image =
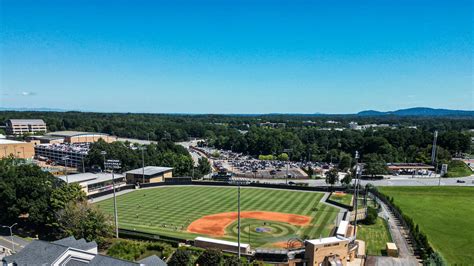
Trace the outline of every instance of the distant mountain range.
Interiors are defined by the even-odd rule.
[[[259,114],[226,114],[224,115],[243,116],[276,116],[280,115],[293,116],[342,116],[346,115],[367,117],[374,116],[404,116],[447,117],[463,117],[470,116],[474,117],[474,110],[459,110],[443,109],[439,109],[424,107],[415,107],[413,108],[403,109],[392,111],[387,111],[385,112],[373,110],[367,110],[354,114],[335,114],[315,113],[311,114],[297,113],[281,113]],[[62,112],[75,111],[56,108],[10,108],[0,107],[0,111],[19,111],[42,112]],[[90,112],[88,111],[76,111],[79,112]],[[178,113],[182,115],[186,113]],[[198,115],[197,113],[193,115]],[[170,113],[171,115],[174,113]]]
[[[439,109],[430,108],[424,107],[414,107],[416,108],[400,109],[401,110],[383,112],[371,110],[363,111],[356,114],[359,116],[385,116],[389,115],[394,116],[474,116],[474,111],[461,110]]]

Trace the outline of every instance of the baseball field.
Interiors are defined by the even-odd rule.
[[[193,240],[197,235],[234,241],[237,239],[237,187],[173,186],[135,191],[117,197],[117,202],[120,228],[153,233],[161,235]],[[243,243],[249,243],[254,247],[284,247],[289,239],[296,238],[316,238],[328,236],[334,227],[336,217],[339,210],[321,202],[323,193],[253,188],[241,188],[241,235]],[[113,203],[112,198],[95,203],[100,208],[112,215],[113,211]]]

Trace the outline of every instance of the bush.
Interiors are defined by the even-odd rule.
[[[445,266],[446,264],[444,260],[440,254],[436,252],[433,252],[428,259],[424,264],[424,265],[429,266]]]
[[[117,258],[134,261],[135,260],[139,258],[141,254],[143,254],[146,250],[145,246],[142,243],[133,241],[125,240],[121,240],[112,244],[110,248],[108,249],[107,254],[108,255]]]
[[[192,265],[192,258],[190,252],[189,252],[186,250],[182,249],[178,249],[173,255],[169,261],[168,264],[170,266],[188,266]]]
[[[364,223],[368,225],[371,225],[376,223],[378,215],[378,213],[376,209],[371,207],[367,207],[367,215],[365,219],[364,218]]]
[[[120,240],[114,241],[110,247],[107,251],[107,255],[117,258],[134,261],[140,258],[145,252],[150,251],[155,251],[161,253],[161,257],[169,257],[173,253],[174,249],[168,244],[156,242],[146,242],[127,240],[122,239]]]
[[[223,259],[223,255],[221,251],[212,249],[207,249],[209,250],[204,251],[199,257],[196,262],[196,264],[198,264],[201,266],[216,266],[220,265]]]

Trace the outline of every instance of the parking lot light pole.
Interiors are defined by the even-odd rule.
[[[13,239],[12,228],[18,224],[16,223],[15,223],[10,226],[1,225],[3,226],[1,227],[8,228],[9,228],[10,232],[11,243],[12,247],[12,253],[15,253],[14,241]]]
[[[292,149],[284,149],[284,152],[287,153],[288,157],[287,162],[286,179],[286,185],[288,185],[289,170],[290,158],[289,154],[292,152]]]

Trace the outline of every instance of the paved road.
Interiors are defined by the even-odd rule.
[[[378,186],[438,186],[439,183],[442,186],[474,186],[474,176],[459,178],[440,178],[417,177],[413,178],[408,176],[390,176],[390,179],[376,180],[361,180],[361,185],[365,185],[369,183]],[[316,180],[314,179],[298,180],[292,179],[288,180],[296,183],[307,183],[311,186],[327,186],[324,179],[320,179]],[[250,178],[245,180],[254,181],[258,181],[261,183],[282,184],[286,183],[284,179],[254,179]],[[462,180],[466,183],[457,183],[457,180]]]
[[[13,236],[13,240],[16,253],[17,252],[24,248],[24,247],[30,242],[26,240],[16,236]],[[12,248],[12,244],[11,239],[9,235],[0,235],[0,247],[4,247],[8,249],[10,249]]]

